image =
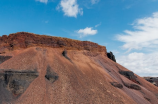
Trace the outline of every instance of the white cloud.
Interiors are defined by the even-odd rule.
[[[94,26],[97,27],[101,25],[101,23],[100,23],[96,25]]]
[[[100,0],[91,0],[91,3],[94,4],[98,3]]]
[[[132,51],[130,50],[135,50],[135,51],[139,50],[139,52],[125,53],[127,54],[125,55],[120,55],[122,54],[117,55],[118,57],[116,58],[117,62],[124,66],[130,70],[134,71],[137,74],[141,76],[158,76],[158,47],[157,49],[158,41],[158,12],[155,12],[151,17],[147,17],[139,19],[136,20],[135,23],[132,24],[134,29],[132,30],[134,31],[126,30],[125,29],[124,34],[120,34],[116,37],[118,41],[124,42],[123,48],[128,50],[128,52]],[[148,53],[149,52],[151,53]]]
[[[81,29],[76,32],[80,35],[80,38],[90,35],[94,35],[97,34],[98,31],[97,30],[93,30],[92,27],[86,27],[85,29]]]
[[[158,57],[158,53],[156,52],[155,52],[148,54],[134,52],[132,53],[131,53],[127,55],[119,56],[117,60],[117,62],[124,66],[130,70],[134,71],[137,74],[141,76],[153,76],[157,77],[158,75],[158,59],[157,61]]]
[[[57,8],[57,9],[62,8],[62,12],[63,11],[65,16],[73,17],[77,17],[78,14],[83,15],[83,10],[81,7],[80,9],[77,3],[77,0],[61,0],[60,4]]]
[[[117,35],[116,39],[125,43],[123,46],[124,49],[128,49],[128,51],[133,50],[131,49],[136,49],[141,50],[143,48],[152,48],[158,45],[158,12],[156,12],[150,17],[148,17],[136,20],[134,24],[133,25],[134,30],[133,31],[127,30],[124,31],[124,34],[121,34]]]
[[[48,0],[35,0],[43,3],[46,3],[47,5]]]

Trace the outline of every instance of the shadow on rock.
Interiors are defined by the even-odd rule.
[[[17,98],[22,94],[23,94],[33,80],[38,77],[38,73],[35,71],[13,71],[9,70],[11,71],[5,71],[1,73],[0,74],[0,93],[1,91],[0,98],[1,96],[0,100],[3,101],[9,101],[13,100]]]
[[[73,62],[71,60],[67,55],[67,50],[64,50],[62,53],[63,56],[71,62]]]
[[[0,64],[8,60],[9,59],[13,57],[11,56],[0,56]]]
[[[51,83],[55,82],[58,78],[60,76],[56,75],[58,74],[56,73],[52,70],[50,66],[47,66],[47,71],[45,77],[45,78],[51,82]]]

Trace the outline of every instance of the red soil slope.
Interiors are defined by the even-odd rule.
[[[5,48],[0,56],[13,56],[0,64],[0,103],[4,104],[8,103],[23,104],[158,104],[158,97],[157,99],[158,92],[158,88],[137,75],[137,79],[140,83],[135,83],[134,81],[130,80],[124,76],[119,73],[120,70],[125,71],[129,71],[129,70],[118,64],[109,59],[106,55],[106,48],[98,45],[100,51],[95,51],[90,46],[91,51],[88,51],[87,48],[84,48],[84,45],[78,49],[79,45],[74,47],[70,45],[66,57],[62,54],[64,50],[67,46],[55,48],[51,46],[46,47],[46,44],[40,44],[30,43],[34,46],[21,47],[21,44],[19,48],[17,44],[11,50],[8,45],[9,40],[5,43],[3,38],[2,43],[6,45],[5,47],[1,46],[2,47]],[[128,87],[131,85],[137,86],[136,88]],[[77,43],[85,43],[79,41]],[[118,88],[118,85],[123,86]],[[69,41],[74,41],[73,39]],[[98,44],[92,43],[96,45]],[[65,40],[64,38],[61,39]],[[23,38],[20,39],[23,40]]]

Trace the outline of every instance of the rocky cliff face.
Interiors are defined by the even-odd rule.
[[[17,32],[19,33],[10,34],[9,36],[5,35],[4,34],[1,38],[0,36],[0,53],[4,53],[5,51],[18,49],[21,48],[25,48],[37,46],[47,47],[56,48],[62,48],[60,47],[70,50],[71,48],[71,50],[75,49],[76,50],[84,50],[100,52],[105,52],[106,55],[106,47],[98,45],[98,44],[92,42],[86,41],[81,41],[69,39],[68,38],[54,37],[42,35],[32,34],[34,33],[21,32]]]

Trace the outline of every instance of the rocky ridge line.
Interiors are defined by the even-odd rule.
[[[43,35],[39,35],[31,33],[25,32],[16,32],[18,33],[14,33],[7,36],[8,35],[2,35],[4,36],[0,37],[0,53],[5,53],[5,51],[15,50],[21,48],[26,48],[36,46],[46,47],[59,48],[63,48],[69,50],[69,49],[78,50],[85,50],[99,52],[105,52],[106,55],[107,53],[106,48],[105,46],[101,46],[96,43],[91,42],[87,41],[81,41],[65,38],[49,36]]]

